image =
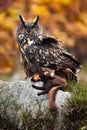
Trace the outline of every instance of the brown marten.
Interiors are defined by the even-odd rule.
[[[39,81],[43,81],[43,85],[44,86],[40,87],[37,86],[33,85],[32,84],[33,88],[40,90],[44,90],[41,92],[37,94],[40,95],[47,94],[51,89],[52,88],[58,86],[58,88],[64,90],[66,88],[68,80],[69,81],[76,81],[77,83],[77,76],[73,74],[73,72],[69,69],[67,68],[64,70],[61,69],[55,72],[54,70],[46,71],[42,74],[44,75],[40,75],[37,73],[35,73],[32,78],[32,81],[36,82]]]
[[[56,114],[55,112],[57,112],[57,108],[55,103],[55,99],[57,91],[60,89],[64,90],[64,88],[65,90],[67,86],[67,82],[66,78],[59,76],[54,73],[46,73],[46,75],[41,76],[37,73],[33,76],[32,80],[35,81],[39,81],[37,80],[43,81],[43,86],[41,87],[37,87],[39,86],[31,85],[36,89],[41,90],[43,91],[38,93],[39,97],[41,95],[47,94],[48,92],[48,98],[49,100],[48,99],[49,103],[49,107],[50,111]]]
[[[32,87],[39,90],[44,90],[42,92],[38,93],[38,96],[45,94],[47,94],[51,89],[52,88],[57,86],[58,89],[60,89],[64,90],[66,88],[67,84],[67,83],[66,79],[63,78],[57,75],[51,76],[47,76],[39,77],[37,73],[36,77],[37,76],[36,80],[37,78],[42,81],[43,81],[43,86],[41,87],[37,87],[39,86],[32,85]]]

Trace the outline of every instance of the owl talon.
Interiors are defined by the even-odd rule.
[[[50,71],[52,72],[46,71],[44,72],[44,76],[45,76],[53,78],[55,75],[55,71],[53,70]]]
[[[41,80],[40,75],[37,73],[35,73],[32,77],[31,81],[36,82]]]

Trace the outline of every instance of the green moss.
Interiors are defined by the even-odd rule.
[[[80,72],[81,73],[87,73],[87,65],[84,64]]]
[[[80,107],[87,105],[87,84],[85,84],[81,82],[78,83],[69,83],[69,87],[67,88],[69,92],[70,91],[73,95],[73,97],[79,108]]]
[[[27,109],[26,112],[22,112],[22,127],[18,129],[22,130],[26,130],[24,129],[31,130],[42,130],[44,126],[46,129],[54,127],[53,126],[53,124],[55,121],[51,113],[49,112],[51,111],[46,112],[49,113],[44,117],[43,118],[43,113],[40,112],[39,114],[37,111],[37,117],[33,118],[32,116],[28,111]]]
[[[82,130],[87,130],[87,84],[85,84],[81,82],[77,83],[69,83],[69,87],[66,89],[72,93],[72,102],[70,102],[71,110],[71,112],[67,121],[68,122],[67,125],[67,129],[74,130],[72,129],[76,130],[80,130],[84,129]]]
[[[37,111],[36,115],[38,115],[34,118],[33,118],[30,112],[28,112],[27,108],[25,112],[25,109],[22,107],[20,107],[21,115],[19,112],[19,115],[15,113],[14,113],[15,115],[13,119],[11,116],[12,120],[11,120],[7,114],[7,110],[6,112],[8,105],[8,103],[7,102],[3,103],[5,104],[6,109],[5,109],[1,112],[3,112],[3,117],[1,113],[0,115],[0,129],[6,130],[10,130],[11,127],[11,130],[41,130],[46,128],[47,129],[52,128],[55,121],[54,119],[54,115],[52,115],[48,109],[46,111],[47,115],[45,116],[43,116],[43,112],[40,110],[42,109],[38,109],[41,111]],[[17,104],[15,104],[16,108],[15,109],[17,108],[17,111],[18,111]],[[39,106],[40,107],[40,104],[38,104]]]

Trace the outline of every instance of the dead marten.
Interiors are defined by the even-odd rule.
[[[44,78],[41,78],[43,82],[43,86],[41,87],[37,87],[39,86],[32,85],[32,87],[39,90],[44,90],[42,92],[38,93],[39,96],[45,94],[47,94],[52,88],[57,86],[58,89],[60,89],[64,90],[66,88],[67,84],[67,83],[66,79],[63,78],[59,76],[55,75],[53,77],[49,76],[49,77],[44,76]],[[37,77],[38,77],[38,76],[37,75]]]

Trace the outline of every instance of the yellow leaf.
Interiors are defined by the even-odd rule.
[[[48,15],[49,15],[49,13],[47,8],[48,7],[43,5],[43,6],[32,5],[31,8],[31,12],[33,12],[35,14]]]
[[[68,5],[73,1],[71,0],[57,0],[60,4],[64,5]],[[54,0],[54,1],[55,1],[56,0]]]

